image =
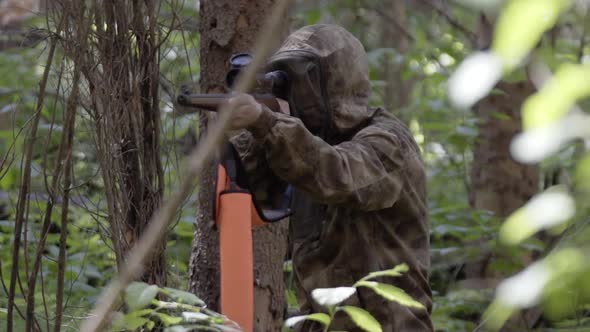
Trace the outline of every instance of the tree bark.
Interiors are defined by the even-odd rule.
[[[476,209],[492,211],[496,217],[504,219],[517,209],[524,205],[539,190],[539,172],[537,166],[521,164],[512,159],[509,148],[512,138],[522,130],[520,111],[523,103],[535,90],[531,82],[527,81],[513,83],[501,82],[495,87],[503,93],[489,96],[480,102],[474,111],[480,120],[479,135],[474,152],[474,160],[471,173],[472,187],[470,194],[471,205]],[[491,252],[482,252],[480,260],[466,266],[465,270],[467,279],[478,280],[503,277],[493,273],[488,267],[494,258]],[[537,320],[542,312],[533,308],[513,317],[506,325],[503,331],[529,330],[529,323]],[[531,254],[522,263],[530,263],[533,259]],[[499,259],[509,259],[507,256]]]
[[[503,93],[490,95],[478,103],[475,108],[475,113],[479,120],[479,135],[476,141],[471,172],[471,182],[470,203],[474,208],[492,211],[496,217],[505,218],[528,201],[538,190],[539,172],[536,166],[520,164],[513,159],[510,153],[510,144],[514,136],[522,130],[520,109],[523,103],[535,90],[533,84],[527,80],[517,82],[501,82],[495,87]],[[468,278],[485,278],[487,274],[487,264],[492,257],[487,253],[480,262],[466,266],[466,273]],[[488,47],[492,37],[492,25],[486,17],[481,16],[478,40],[480,48]]]
[[[410,117],[404,109],[409,106],[410,100],[410,96],[413,86],[413,81],[403,79],[403,72],[406,62],[405,58],[409,50],[411,41],[408,35],[407,22],[407,9],[405,0],[390,0],[384,2],[384,6],[382,18],[381,44],[385,47],[391,47],[395,49],[395,54],[386,58],[384,64],[385,83],[383,100],[385,108],[391,111],[405,123],[409,123]]]
[[[200,15],[201,49],[200,68],[202,68],[199,85],[201,92],[208,93],[223,92],[225,75],[229,68],[228,61],[232,54],[250,51],[267,16],[270,12],[275,0],[258,0],[254,1],[242,0],[209,0],[200,2]],[[277,223],[254,230],[255,314],[255,331],[279,331],[285,306],[284,301],[283,263],[287,245],[287,236],[288,228],[286,222]],[[201,175],[198,200],[199,210],[189,269],[189,288],[206,302],[211,309],[219,310],[219,238],[214,226],[213,214],[214,186],[214,165],[210,165]],[[203,114],[200,125],[201,135],[206,130],[208,118]]]
[[[479,131],[479,136],[475,145],[474,158],[471,175],[472,183],[471,204],[474,208],[492,211],[498,217],[505,218],[529,200],[538,190],[538,170],[536,166],[524,165],[517,162],[511,157],[509,148],[512,138],[522,130],[520,110],[524,100],[534,92],[534,88],[530,82],[524,81],[515,83],[501,82],[495,87],[504,94],[490,96],[481,101],[475,109],[475,113],[480,120]]]

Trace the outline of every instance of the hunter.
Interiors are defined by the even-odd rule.
[[[323,311],[310,295],[315,288],[349,286],[372,271],[385,270],[406,262],[410,270],[401,277],[379,279],[401,288],[425,306],[427,310],[413,309],[386,300],[369,289],[362,288],[344,303],[364,308],[374,316],[387,332],[433,331],[430,315],[432,305],[431,292],[428,282],[429,260],[429,229],[427,218],[425,172],[419,149],[407,127],[385,109],[368,107],[370,90],[367,55],[361,43],[350,33],[340,26],[320,24],[305,27],[291,34],[269,61],[266,70],[281,70],[288,74],[290,85],[285,99],[289,102],[290,115],[270,111],[248,94],[235,95],[228,103],[235,113],[230,123],[230,130],[244,130],[230,140],[238,152],[255,190],[263,187],[267,197],[279,191],[271,187],[289,184],[294,188],[292,199],[289,236],[295,280],[302,314]],[[362,331],[343,313],[338,313],[329,330]],[[316,322],[304,322],[301,331],[322,331]],[[265,198],[264,194],[257,193],[257,198]]]

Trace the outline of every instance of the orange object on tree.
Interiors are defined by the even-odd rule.
[[[217,175],[215,211],[216,222],[220,236],[220,274],[221,296],[221,312],[229,318],[239,324],[244,331],[252,332],[254,325],[254,287],[253,262],[252,227],[262,225],[267,222],[272,222],[280,220],[288,216],[290,212],[289,208],[274,210],[263,210],[256,202],[245,184],[239,187],[238,183],[247,183],[246,179],[239,178],[238,174],[245,176],[238,155],[230,144],[226,154],[218,166]],[[289,193],[284,200],[289,200]]]

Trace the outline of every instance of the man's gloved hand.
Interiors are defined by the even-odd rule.
[[[228,130],[238,130],[247,128],[253,125],[259,118],[263,112],[267,111],[264,106],[259,103],[249,94],[242,93],[236,95],[229,99],[228,106],[229,111],[232,112],[228,126]]]

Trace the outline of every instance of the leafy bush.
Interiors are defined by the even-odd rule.
[[[392,285],[376,282],[370,280],[380,277],[397,277],[408,271],[408,266],[405,264],[401,264],[392,269],[370,273],[350,287],[323,288],[312,290],[312,296],[316,302],[326,308],[327,313],[316,313],[305,315],[292,317],[286,320],[285,325],[290,328],[302,321],[307,320],[315,321],[321,323],[324,327],[324,331],[327,332],[336,313],[342,311],[349,315],[353,322],[362,329],[368,332],[378,332],[382,331],[381,325],[370,313],[363,309],[354,306],[338,305],[355,293],[359,287],[365,287],[370,289],[389,301],[393,301],[405,306],[426,310],[423,305],[410,297],[405,291]]]
[[[134,331],[140,328],[144,331],[152,331],[164,327],[164,332],[212,331],[241,331],[238,325],[222,315],[206,308],[205,303],[195,295],[191,293],[171,288],[161,288],[156,285],[150,285],[140,282],[136,282],[129,285],[126,291],[126,305],[129,311],[125,314],[118,311],[112,327],[112,331]],[[160,299],[165,297],[168,301]]]

